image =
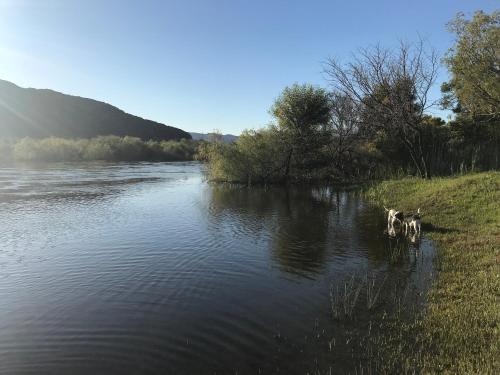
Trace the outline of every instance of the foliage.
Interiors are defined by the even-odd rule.
[[[451,133],[450,144],[459,162],[452,166],[452,171],[467,167],[471,170],[480,169],[498,169],[500,164],[500,69],[498,64],[500,53],[500,11],[495,11],[490,15],[478,10],[469,21],[463,14],[458,14],[448,25],[449,30],[457,35],[455,45],[449,50],[444,60],[451,74],[451,80],[442,85],[443,98],[442,103],[444,107],[453,109],[457,116],[450,124]]]
[[[452,108],[457,112],[471,118],[479,117],[500,120],[500,69],[499,65],[500,49],[500,11],[497,10],[490,15],[478,10],[470,21],[461,13],[447,25],[449,30],[455,34],[457,38],[455,44],[448,52],[444,60],[452,76],[451,80],[441,86],[444,93],[443,103],[445,107]]]
[[[146,141],[133,137],[101,136],[96,138],[86,139],[69,139],[52,137],[39,139],[27,138],[16,140],[0,140],[0,159],[4,160],[27,161],[86,161],[95,160],[118,161],[139,161],[146,160],[173,161],[192,160],[199,142],[189,140],[173,141]]]
[[[289,178],[290,170],[295,158],[295,165],[299,167],[306,168],[316,161],[314,157],[318,149],[324,141],[323,133],[330,116],[330,101],[328,93],[324,89],[305,84],[301,85],[296,84],[285,88],[281,94],[276,100],[270,111],[277,121],[280,136],[286,148],[286,155],[284,169],[285,178]]]
[[[226,143],[219,141],[204,143],[200,146],[197,156],[199,160],[208,161],[210,177],[212,181],[229,182],[235,182],[251,184],[254,183],[272,183],[280,181],[284,178],[283,169],[285,158],[285,145],[278,129],[271,126],[260,130],[248,130],[243,132],[236,142],[230,143]]]
[[[212,142],[206,143],[199,149],[198,158],[208,162],[210,179],[216,181],[248,183],[273,183],[301,179],[314,179],[320,165],[324,161],[323,150],[327,140],[326,135],[330,112],[330,96],[325,90],[311,85],[301,85],[295,84],[284,89],[282,93],[276,100],[270,111],[277,120],[277,124],[258,130],[248,130],[243,132],[235,143],[223,143],[220,136],[214,136]]]
[[[384,127],[366,126],[365,107],[360,105],[348,95],[336,92],[327,94],[323,90],[319,96],[325,99],[320,107],[327,105],[329,110],[328,118],[319,116],[324,125],[305,126],[305,130],[298,130],[304,122],[295,121],[307,106],[302,101],[307,103],[310,98],[303,91],[310,93],[314,88],[305,86],[295,86],[293,91],[287,88],[272,109],[278,115],[277,124],[264,129],[244,132],[238,141],[231,144],[224,143],[220,136],[213,136],[213,142],[203,144],[199,151],[198,158],[207,162],[210,180],[222,182],[237,182],[247,184],[293,182],[319,180],[326,180],[337,183],[348,183],[417,173],[414,158],[408,151],[408,147]],[[466,126],[462,123],[446,123],[439,118],[421,114],[415,128],[418,133],[418,150],[428,175],[436,176],[495,168],[499,166],[498,128],[483,126]],[[489,140],[484,140],[486,134]]]

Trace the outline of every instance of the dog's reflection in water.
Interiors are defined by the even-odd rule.
[[[383,233],[392,239],[404,239],[406,238],[410,244],[414,245],[418,245],[420,242],[420,232],[410,232],[408,233],[402,228],[394,226],[389,226]]]
[[[387,236],[387,248],[391,263],[401,261],[405,259],[413,263],[417,261],[417,259],[421,258],[420,241],[421,238],[418,232],[406,234],[403,228],[396,226],[390,226],[384,231],[384,235]]]
[[[392,238],[396,238],[401,232],[401,230],[395,230],[397,229],[393,226],[388,226],[387,230],[384,231],[384,233],[388,235],[388,236]]]
[[[414,233],[410,233],[407,235],[408,241],[409,239],[410,244],[414,245],[418,245],[420,242],[420,232],[412,232]]]

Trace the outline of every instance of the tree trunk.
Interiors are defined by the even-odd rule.
[[[291,161],[293,153],[293,146],[289,151],[288,155],[285,162],[285,179],[288,181],[290,169]]]

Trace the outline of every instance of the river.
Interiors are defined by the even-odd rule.
[[[194,163],[41,164],[0,167],[0,374],[291,374],[352,372],[367,359],[367,347],[359,337],[397,304],[421,306],[433,276],[434,244],[424,237],[414,243],[401,237],[392,238],[385,233],[384,211],[371,206],[356,194],[325,187],[263,187],[213,186],[204,181],[201,165]]]

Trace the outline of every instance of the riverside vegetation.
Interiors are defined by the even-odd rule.
[[[0,160],[7,161],[47,161],[51,162],[62,161],[92,161],[96,160],[113,161],[186,161],[193,160],[199,142],[185,139],[178,141],[144,141],[136,137],[100,136],[95,138],[85,139],[69,139],[53,137],[40,139],[28,138],[13,140],[0,140]]]
[[[210,180],[251,184],[258,183],[262,184],[319,180],[346,182],[380,179],[390,176],[412,175],[427,178],[471,171],[498,169],[500,165],[500,73],[498,69],[498,56],[500,52],[500,10],[488,15],[478,10],[470,20],[460,15],[447,25],[456,37],[456,42],[443,59],[452,79],[442,85],[443,98],[438,103],[428,95],[436,80],[439,60],[434,50],[421,40],[414,44],[401,43],[397,48],[373,47],[359,50],[350,62],[342,63],[332,57],[324,65],[324,72],[329,84],[329,90],[307,84],[298,84],[285,88],[269,111],[276,121],[265,129],[245,131],[234,144],[226,144],[220,141],[201,145],[198,156],[207,162]],[[455,112],[454,119],[446,122],[427,113],[438,104]]]

